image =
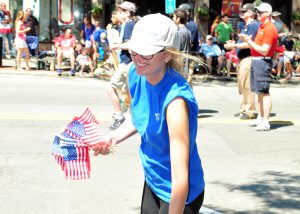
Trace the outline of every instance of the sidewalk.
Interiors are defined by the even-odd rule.
[[[41,70],[36,70],[37,65],[36,64],[36,59],[30,60],[29,64],[32,70],[28,71],[20,71],[15,69],[15,61],[14,59],[6,60],[8,59],[3,59],[2,61],[3,67],[0,67],[0,74],[5,74],[24,75],[45,76],[57,76],[56,69],[55,71]],[[201,75],[197,74],[193,76],[193,81],[197,83],[207,83],[211,82],[230,83],[236,83],[237,81],[236,76],[230,77],[225,76],[207,75]],[[300,85],[300,76],[296,76],[298,77],[292,77],[289,81],[284,78],[277,80],[273,79],[271,84],[282,85]],[[88,75],[86,75],[82,77],[85,78],[90,78],[93,76]],[[108,78],[103,78],[100,76],[94,76],[96,78],[102,79],[106,79]],[[63,76],[68,76],[69,72],[63,72],[66,74]],[[78,74],[76,74],[76,77],[79,77]],[[23,64],[24,63],[22,59],[22,66]]]

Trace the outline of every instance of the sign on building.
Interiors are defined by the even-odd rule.
[[[170,14],[174,13],[174,11],[176,7],[176,0],[165,0],[165,12],[166,14]]]

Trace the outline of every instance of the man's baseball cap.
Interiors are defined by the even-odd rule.
[[[135,4],[132,4],[134,3],[128,1],[125,1],[121,4],[119,5],[115,5],[118,7],[124,10],[132,12],[136,12],[136,8]]]
[[[156,14],[150,14],[143,17],[136,23],[133,30],[131,39],[127,43],[124,47],[137,53],[141,55],[152,55],[164,49],[165,48],[170,47],[177,48],[179,43],[178,29],[175,23],[168,17],[158,13]]]
[[[243,12],[250,11],[251,11],[255,12],[255,8],[254,4],[250,3],[246,3],[246,5],[245,3],[241,9],[239,10]]]
[[[261,12],[265,12],[272,13],[272,6],[270,4],[266,3],[262,3],[257,7],[256,8],[257,10]]]

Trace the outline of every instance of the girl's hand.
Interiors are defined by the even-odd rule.
[[[113,148],[115,143],[112,137],[111,136],[107,136],[107,137],[104,142],[105,143],[102,143],[96,144],[92,146],[92,150],[94,151],[94,155],[97,156],[100,154],[102,155],[106,155],[110,153],[111,151],[112,153]]]

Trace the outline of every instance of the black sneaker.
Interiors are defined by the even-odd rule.
[[[121,126],[121,124],[125,121],[125,117],[121,118],[123,119],[116,119],[112,126],[111,125],[110,129],[114,130]]]

